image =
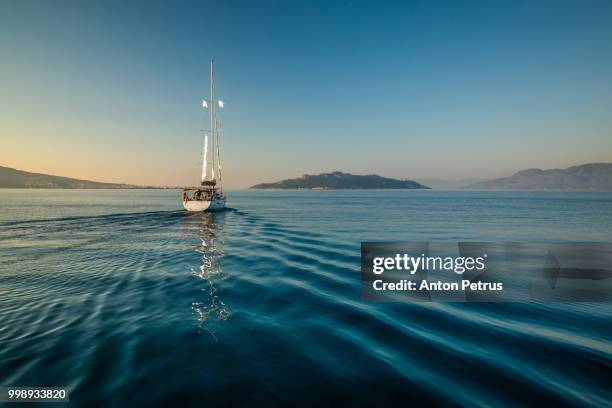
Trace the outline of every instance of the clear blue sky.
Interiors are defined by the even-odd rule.
[[[361,174],[373,173],[402,178],[437,177],[447,179],[502,176],[527,167],[561,167],[588,162],[612,160],[612,2],[608,1],[462,1],[382,2],[366,1],[206,2],[4,1],[0,7],[0,134],[2,138],[0,165],[75,177],[144,184],[193,184],[199,179],[200,131],[206,124],[200,101],[208,93],[208,59],[213,56],[218,64],[218,95],[225,100],[223,153],[228,187],[237,187],[310,173],[338,170]]]

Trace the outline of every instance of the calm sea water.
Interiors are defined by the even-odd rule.
[[[360,241],[514,241],[523,242],[612,241],[612,193],[557,193],[422,191],[229,191],[228,211],[215,214],[187,214],[181,210],[178,191],[0,190],[0,386],[70,386],[72,405],[139,405],[180,402],[195,406],[214,403],[286,405],[333,404],[379,405],[388,402],[489,406],[524,404],[611,406],[612,307],[610,303],[503,303],[487,304],[443,303],[368,303],[360,300],[359,255]]]

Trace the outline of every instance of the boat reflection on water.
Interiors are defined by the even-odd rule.
[[[224,236],[223,232],[225,213],[210,213],[204,212],[187,215],[183,221],[183,229],[188,237],[198,239],[199,243],[192,246],[193,250],[201,255],[198,267],[189,266],[189,272],[202,282],[202,295],[192,301],[192,310],[197,320],[199,328],[208,332],[212,337],[216,339],[214,332],[207,323],[211,321],[228,319],[231,313],[229,309],[220,296],[219,284],[226,278],[221,262],[224,251]]]

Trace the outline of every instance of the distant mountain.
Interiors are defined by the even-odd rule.
[[[573,166],[566,169],[553,169],[549,170],[531,169],[520,171],[510,177],[497,179],[473,184],[467,187],[470,189],[501,189],[524,190],[553,190],[612,191],[612,163],[592,163],[577,166]]]
[[[416,178],[415,181],[428,186],[434,189],[461,189],[471,185],[477,183],[488,181],[487,179],[480,178],[465,179],[451,180],[431,178]]]
[[[11,168],[0,166],[0,188],[55,188],[78,189],[113,189],[138,188],[138,186],[129,185],[125,184],[107,183],[56,176],[22,171]]]
[[[264,183],[249,187],[252,189],[427,189],[430,188],[412,180],[399,180],[383,177],[376,175],[355,175],[336,171],[331,173],[324,173],[317,175],[304,175],[299,178],[282,180],[274,183]]]

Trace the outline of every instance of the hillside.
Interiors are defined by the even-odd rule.
[[[44,174],[27,172],[0,166],[0,188],[55,188],[78,189],[114,189],[137,188],[137,186],[122,184],[97,182]]]
[[[288,179],[272,183],[263,183],[252,186],[251,189],[427,189],[430,188],[412,180],[399,180],[383,177],[376,175],[355,175],[336,171],[331,173],[324,173],[317,175],[304,175],[300,178]]]
[[[572,190],[595,191],[612,191],[612,163],[593,163],[576,166],[573,166],[566,169],[553,169],[549,170],[533,169],[523,170],[516,173],[510,177],[497,179],[473,184],[465,188],[474,189],[542,190]]]

